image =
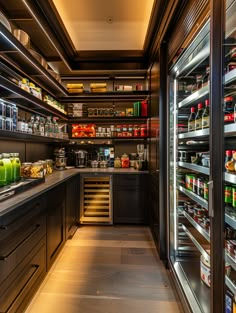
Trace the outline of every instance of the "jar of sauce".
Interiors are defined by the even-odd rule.
[[[125,153],[124,153],[121,158],[121,167],[124,168],[129,168],[129,156]]]

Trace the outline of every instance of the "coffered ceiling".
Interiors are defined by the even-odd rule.
[[[103,50],[143,50],[145,38],[152,13],[152,11],[154,0],[82,0],[52,0],[63,24],[74,46],[77,51],[90,50],[94,51]]]

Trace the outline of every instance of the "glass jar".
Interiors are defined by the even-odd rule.
[[[40,178],[44,177],[44,171],[43,164],[40,162],[34,162],[31,167],[30,176],[32,178]]]
[[[125,152],[121,157],[121,167],[124,168],[129,168],[129,157]]]
[[[121,159],[118,157],[116,157],[114,161],[114,167],[117,168],[121,168]]]
[[[137,125],[136,124],[133,128],[133,136],[136,137],[140,137],[140,127]]]
[[[19,156],[19,153],[11,153],[12,170],[12,178],[14,182],[20,180],[21,168],[21,164]]]
[[[31,169],[32,163],[30,162],[23,162],[21,165],[21,177],[28,178],[31,176]]]
[[[47,159],[45,160],[46,162],[46,171],[47,175],[52,174],[53,170],[53,160],[51,159]]]
[[[47,172],[47,164],[45,160],[40,160],[36,161],[39,162],[43,167],[44,176],[46,176]]]
[[[13,174],[12,165],[10,157],[10,154],[8,153],[3,153],[2,156],[2,161],[4,165],[6,178],[6,184],[10,184],[13,180]]]

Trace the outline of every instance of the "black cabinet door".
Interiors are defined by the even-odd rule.
[[[48,200],[47,211],[47,270],[50,268],[56,258],[57,255],[63,245],[65,241],[65,184],[61,184],[50,191],[45,194]]]
[[[80,184],[79,179],[79,175],[77,175],[66,182],[66,206],[65,223],[65,227],[66,239],[73,235],[76,229],[77,222],[79,219],[79,198],[80,192],[79,188]]]
[[[146,175],[142,174],[131,174],[133,175],[125,174],[118,174],[114,175],[113,196],[113,219],[114,223],[121,223],[146,224],[148,219],[147,183],[147,179]]]

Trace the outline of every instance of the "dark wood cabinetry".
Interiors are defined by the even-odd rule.
[[[23,308],[29,300],[33,293],[36,289],[46,273],[46,215],[45,211],[46,207],[46,202],[41,196],[24,204],[4,215],[0,217],[0,304],[0,312],[21,312]]]
[[[47,202],[47,269],[48,271],[56,258],[65,241],[65,217],[64,219],[65,213],[65,185],[63,183],[49,191],[45,195]]]
[[[66,182],[66,201],[65,222],[65,233],[66,239],[73,235],[76,229],[79,219],[80,211],[79,213],[80,207],[79,209],[80,200],[79,195],[80,197],[80,179],[79,175],[77,175]]]
[[[114,223],[131,223],[136,224],[140,223],[142,224],[147,223],[148,219],[148,199],[147,195],[148,175],[144,174],[131,174],[133,175],[125,174],[118,174],[113,176],[113,217]]]

